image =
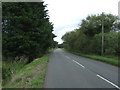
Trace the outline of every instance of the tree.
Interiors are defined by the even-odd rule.
[[[57,41],[53,41],[53,43],[51,47],[53,48],[57,48],[58,46],[58,42]]]
[[[117,17],[111,14],[104,14],[104,17],[102,14],[98,15],[100,14],[96,15],[93,15],[89,16],[85,19],[83,19],[81,24],[80,27],[87,36],[95,36],[93,35],[101,33],[102,23],[102,18],[104,21],[103,20],[104,23],[104,29],[105,33],[108,32],[109,32],[114,29],[111,28],[114,26],[114,23]]]
[[[52,33],[53,29],[53,25],[50,21],[49,23],[49,17],[46,9],[46,5],[43,5],[44,2],[7,2],[3,2],[2,6],[3,10],[3,15],[2,22],[3,28],[2,26],[3,40],[3,56],[7,57],[11,57],[15,58],[17,56],[24,56],[22,55],[29,57],[29,61],[33,60],[33,58],[35,58],[44,54],[51,45],[52,41],[53,43],[54,34]]]
[[[113,32],[106,33],[105,36],[105,54],[112,55],[117,55],[118,45],[118,32],[111,31]]]
[[[68,49],[73,49],[74,46],[72,45],[75,43],[73,43],[76,38],[75,37],[75,33],[76,32],[73,31],[69,32],[62,36],[62,40],[64,41],[64,46]]]
[[[113,30],[113,26],[115,25],[116,16],[115,16],[111,14],[104,14],[104,16],[100,15],[97,16],[97,15],[88,16],[86,19],[83,19],[81,24],[79,28],[74,30],[75,31],[68,32],[65,34],[64,34],[62,38],[64,42],[63,43],[64,48],[68,49],[82,53],[87,54],[85,53],[90,54],[97,54],[101,55],[101,35],[102,37],[101,32],[102,27],[101,25],[101,21],[103,18],[101,17],[104,17],[104,27],[105,31],[104,36],[104,49],[105,55],[115,55],[119,54],[118,41],[119,41],[118,36],[119,36],[118,33],[120,32],[115,32],[117,31]]]

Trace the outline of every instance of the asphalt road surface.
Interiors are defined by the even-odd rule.
[[[118,84],[118,67],[113,66],[99,61],[97,61],[90,59],[82,57],[69,53],[66,52],[61,49],[56,49],[52,54],[50,58],[50,63],[49,61],[47,73],[45,81],[45,88],[113,88],[120,89],[119,85]]]

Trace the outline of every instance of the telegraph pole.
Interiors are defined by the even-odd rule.
[[[102,11],[102,41],[101,52],[102,57],[104,54],[104,13]]]

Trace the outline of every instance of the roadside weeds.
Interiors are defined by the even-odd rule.
[[[45,79],[47,67],[49,61],[49,57],[54,50],[55,49],[50,49],[48,53],[50,54],[46,54],[40,58],[35,59],[34,61],[26,65],[18,72],[14,75],[13,75],[11,80],[2,87],[5,88],[43,88],[44,86]]]

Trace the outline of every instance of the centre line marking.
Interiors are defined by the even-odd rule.
[[[70,59],[70,57],[66,56],[66,58]]]
[[[85,68],[83,65],[74,60],[72,61],[74,62],[84,68]]]
[[[119,87],[115,84],[111,82],[103,77],[97,74],[98,77],[109,83],[115,87],[119,89],[120,89],[120,87]]]

